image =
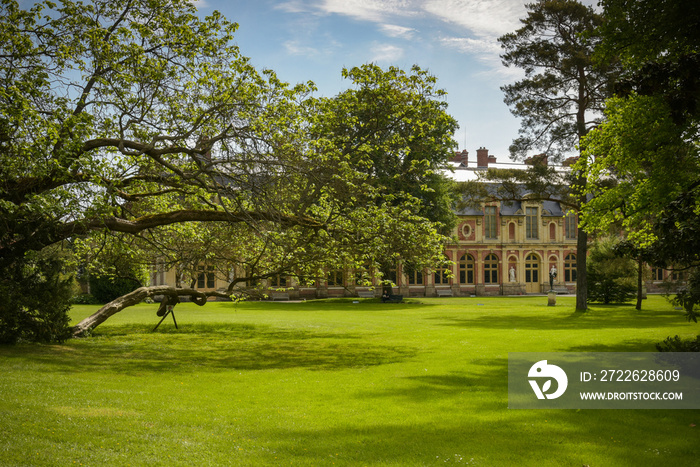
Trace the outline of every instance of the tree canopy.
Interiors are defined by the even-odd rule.
[[[315,97],[313,82],[290,86],[269,70],[257,71],[233,43],[236,26],[216,12],[201,20],[190,2],[183,0],[64,1],[59,6],[47,1],[23,10],[14,0],[1,0],[0,37],[0,268],[22,261],[27,251],[37,251],[67,239],[96,264],[100,255],[125,255],[132,261],[183,266],[191,270],[206,260],[230,272],[232,262],[245,272],[229,279],[231,286],[283,273],[313,276],[330,265],[378,264],[404,257],[428,264],[440,258],[443,238],[436,229],[449,224],[450,200],[440,173],[453,147],[454,120],[447,115],[442,91],[435,87],[435,78],[416,67],[409,72],[367,65],[343,71],[355,88],[330,98]],[[143,293],[198,294],[191,290],[160,289]],[[96,325],[95,319],[75,331],[83,333]]]
[[[613,224],[623,225],[628,237],[627,250],[658,267],[686,269],[698,267],[697,246],[699,209],[700,163],[698,140],[700,133],[700,61],[700,5],[692,1],[658,2],[650,1],[602,0],[606,22],[601,27],[602,42],[597,52],[602,61],[618,56],[622,65],[622,71],[614,87],[615,95],[606,101],[605,122],[582,140],[583,152],[591,162],[584,170],[589,181],[586,191],[593,196],[583,210],[584,223],[591,229],[604,229]],[[695,319],[694,305],[700,302],[700,276],[695,273],[690,276],[687,290],[678,296],[691,319]]]
[[[499,38],[503,51],[502,60],[506,67],[514,66],[524,70],[525,77],[512,84],[504,86],[505,100],[514,115],[522,119],[519,137],[513,143],[510,148],[513,157],[526,158],[532,150],[542,151],[553,161],[575,151],[579,138],[584,135],[597,123],[607,91],[610,71],[603,67],[593,68],[593,53],[599,40],[596,30],[602,23],[602,17],[576,0],[541,0],[527,5],[528,17],[521,20],[523,26],[515,32],[507,34]]]
[[[585,153],[593,160],[587,172],[590,182],[589,191],[597,194],[584,213],[587,224],[603,229],[612,222],[622,221],[639,247],[654,241],[653,225],[660,220],[669,203],[690,192],[700,183],[699,172],[698,139],[700,127],[700,57],[698,47],[700,40],[700,7],[697,2],[685,1],[670,2],[605,0],[603,4],[606,21],[601,29],[603,40],[597,54],[605,60],[609,56],[619,56],[624,69],[615,86],[616,95],[606,102],[605,123],[584,140]]]
[[[602,17],[576,0],[541,0],[527,5],[529,15],[521,20],[522,28],[498,38],[504,52],[501,56],[503,65],[519,67],[524,73],[524,78],[503,87],[506,102],[515,116],[521,118],[519,137],[510,145],[511,157],[523,159],[533,150],[541,151],[552,163],[561,162],[564,157],[575,151],[580,138],[597,124],[612,69],[593,67],[593,54],[599,39],[595,29],[602,23]],[[500,186],[490,198],[503,200],[524,199],[539,200],[555,199],[575,210],[579,210],[583,201],[577,188],[586,182],[579,170],[566,174],[536,164],[521,173],[510,170],[489,170],[482,179]],[[587,284],[586,279],[587,233],[580,228],[577,237],[577,310],[587,310]]]

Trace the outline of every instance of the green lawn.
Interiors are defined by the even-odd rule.
[[[660,297],[649,297],[640,313],[631,306],[595,306],[586,314],[573,314],[573,297],[559,297],[557,307],[546,307],[546,296],[517,298],[477,298],[415,299],[402,304],[383,304],[367,300],[328,300],[297,303],[210,303],[203,307],[185,303],[175,307],[179,330],[168,320],[153,334],[157,305],[141,305],[118,314],[97,329],[93,337],[50,346],[28,345],[0,348],[0,465],[190,465],[395,465],[670,466],[696,465],[700,452],[700,412],[685,410],[508,410],[507,406],[507,352],[572,351],[655,351],[654,344],[670,335],[696,336],[700,329]],[[96,307],[78,306],[72,311],[75,321],[90,314]]]

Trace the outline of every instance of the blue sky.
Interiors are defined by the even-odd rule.
[[[485,147],[502,162],[508,161],[508,147],[517,134],[519,120],[512,116],[504,102],[500,86],[515,81],[520,75],[519,71],[503,67],[499,58],[500,48],[496,38],[519,27],[519,19],[527,15],[523,0],[294,0],[284,1],[262,0],[203,0],[196,3],[200,12],[205,15],[216,9],[228,19],[240,24],[236,40],[243,54],[251,58],[256,68],[273,68],[281,79],[292,83],[314,81],[321,95],[333,96],[350,85],[341,76],[341,69],[372,62],[384,67],[395,65],[407,70],[415,63],[437,76],[439,86],[447,91],[448,112],[458,120],[460,127],[455,136],[460,150],[466,148],[474,158],[477,147]]]

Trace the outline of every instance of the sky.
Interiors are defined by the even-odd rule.
[[[509,161],[508,147],[517,135],[520,121],[512,115],[503,100],[501,86],[514,82],[522,76],[521,70],[503,67],[499,55],[501,51],[497,38],[520,27],[520,19],[526,17],[525,1],[520,0],[200,0],[194,2],[202,16],[218,10],[229,20],[239,23],[236,40],[242,54],[250,58],[254,67],[273,69],[281,79],[290,83],[313,81],[317,85],[319,95],[330,97],[349,87],[350,83],[341,76],[342,69],[373,62],[383,67],[394,66],[407,70],[415,63],[438,78],[438,86],[447,91],[448,113],[458,121],[459,127],[455,135],[459,150],[467,149],[471,158],[476,158],[476,148],[485,147],[502,162]],[[585,4],[593,4],[595,0],[585,0]]]

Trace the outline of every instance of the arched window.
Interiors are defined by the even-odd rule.
[[[494,254],[490,254],[486,256],[484,263],[484,283],[489,284],[499,284],[498,277],[499,277],[498,270],[498,257]]]
[[[344,286],[344,271],[339,269],[330,270],[327,277],[327,286]]]
[[[474,284],[474,278],[475,262],[473,257],[469,254],[465,254],[460,257],[459,263],[459,284]]]
[[[526,283],[539,283],[539,279],[540,261],[538,255],[531,253],[525,258],[525,279]]]
[[[564,266],[564,282],[576,282],[576,254],[570,254],[565,257]]]
[[[435,270],[434,275],[434,285],[449,285],[448,271],[448,267],[440,267]],[[446,257],[445,260],[449,262],[449,258]]]

